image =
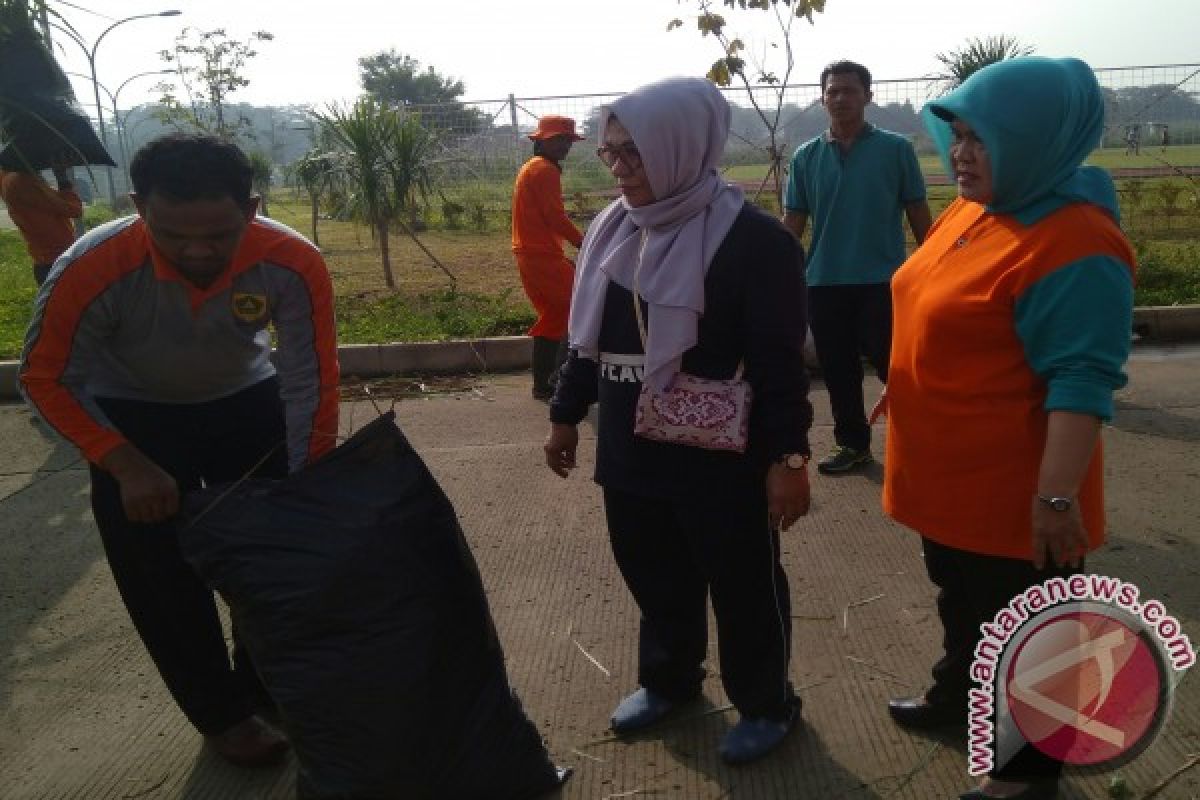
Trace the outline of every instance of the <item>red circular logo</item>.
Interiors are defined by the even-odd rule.
[[[1037,627],[1022,642],[1010,661],[1006,679],[1009,715],[1025,740],[1055,759],[1077,766],[1095,766],[1136,754],[1152,739],[1165,711],[1168,688],[1163,663],[1153,644],[1124,622],[1105,613],[1074,611],[1059,615]]]

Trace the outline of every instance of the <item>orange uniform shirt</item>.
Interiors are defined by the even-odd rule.
[[[82,216],[82,201],[73,189],[57,190],[51,187],[37,174],[14,172],[0,172],[0,197],[6,205],[10,217],[20,232],[33,261],[38,264],[52,264],[75,241],[74,219]]]
[[[893,277],[894,327],[888,385],[887,463],[883,496],[884,511],[898,521],[939,544],[979,554],[1024,559],[1031,557],[1032,507],[1046,437],[1046,384],[1030,367],[1013,319],[1016,304],[1030,286],[1062,267],[1092,256],[1110,256],[1130,266],[1134,255],[1114,220],[1094,205],[1069,205],[1026,227],[1010,216],[989,214],[978,204],[958,199],[942,214],[925,242]],[[1098,444],[1077,498],[1092,547],[1100,546],[1104,533],[1102,452]]]
[[[512,251],[519,255],[563,255],[562,240],[568,241],[577,248],[582,244],[582,234],[566,215],[562,198],[560,169],[551,161],[541,156],[535,156],[524,165],[518,174],[514,188],[512,210]]]

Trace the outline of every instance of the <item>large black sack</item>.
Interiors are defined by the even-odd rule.
[[[228,603],[239,635],[277,704],[300,763],[298,794],[305,799],[372,800],[513,800],[538,797],[560,784],[538,733],[510,689],[499,644],[478,572],[449,500],[388,414],[369,424],[324,459],[280,482],[248,481],[223,494],[220,487],[189,495],[180,544],[187,559]]]
[[[30,97],[17,104],[10,104],[0,96],[0,129],[4,130],[6,142],[0,152],[0,169],[11,171],[38,171],[52,167],[57,163],[66,166],[83,166],[88,165],[117,166],[99,140],[88,118],[74,104],[68,105],[53,99]]]
[[[0,140],[5,143],[0,153],[0,169],[34,171],[50,167],[55,159],[74,166],[89,164],[116,166],[98,139],[87,117],[79,108],[67,77],[36,31],[25,3],[0,1]]]

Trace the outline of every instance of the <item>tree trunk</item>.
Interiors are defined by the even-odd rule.
[[[377,224],[377,233],[379,241],[386,286],[390,289],[395,289],[395,282],[390,260],[390,250],[388,234],[389,227],[387,221],[383,221]]]
[[[451,279],[452,288],[456,288],[457,282],[457,278],[418,238],[414,230],[405,225],[402,221],[396,220],[402,229],[437,267],[447,275]]]
[[[310,194],[311,208],[311,216],[312,236],[314,245],[319,246],[318,224],[319,214],[319,205],[317,196],[314,194]]]

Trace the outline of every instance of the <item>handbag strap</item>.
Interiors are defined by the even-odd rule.
[[[639,276],[641,269],[648,236],[648,228],[642,228],[638,253],[638,258],[633,277],[632,297],[639,334],[644,354],[647,350],[647,331],[642,312],[639,289]],[[744,369],[744,360],[739,360],[735,373],[732,379],[739,382],[742,378]]]

